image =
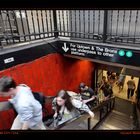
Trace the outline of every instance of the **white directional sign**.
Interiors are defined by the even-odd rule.
[[[66,52],[70,49],[68,48],[67,47],[65,42],[63,47],[62,45],[62,49]]]

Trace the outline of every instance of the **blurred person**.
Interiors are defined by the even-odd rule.
[[[112,74],[112,72],[111,71],[107,71],[107,79],[109,80]]]
[[[82,99],[82,103],[83,102],[89,106],[90,108],[94,106],[95,100],[96,102],[97,96],[96,97],[95,93],[92,88],[91,88],[86,85],[84,84],[86,83],[80,83],[79,89],[80,87],[80,94]]]
[[[132,79],[127,82],[128,89],[127,92],[127,96],[128,100],[130,96],[131,98],[134,94],[134,91],[136,87],[134,80],[133,81],[134,77],[132,75],[131,78]]]
[[[105,83],[107,83],[106,77],[104,76],[103,75],[101,82],[100,81],[100,85],[98,89],[99,90],[103,88],[101,87],[103,87]]]
[[[1,78],[0,79],[0,96],[7,97],[7,96],[11,96],[13,98],[8,100],[13,104],[13,105],[18,115],[17,116],[14,121],[12,125],[11,130],[26,130],[30,129],[34,130],[44,130],[46,129],[42,121],[42,107],[40,103],[35,99],[30,88],[24,84],[24,86],[22,85],[17,85],[15,81],[10,77],[5,76]]]
[[[112,85],[115,83],[116,79],[116,74],[117,73],[113,72],[112,73],[109,80]]]
[[[56,99],[55,97],[52,103],[52,109],[53,109],[55,113],[54,114],[54,120],[57,120],[57,122],[55,122],[54,126],[57,126],[75,117],[80,115],[80,110],[86,112],[93,118],[94,116],[94,114],[85,103],[81,102],[79,99],[73,98],[73,93],[69,92],[71,91],[60,90],[58,93]]]
[[[103,87],[102,90],[103,90],[104,98],[105,96],[104,100],[108,100],[111,96],[112,98],[113,93],[112,86],[107,82],[106,82]]]
[[[121,72],[118,79],[117,83],[116,83],[119,88],[119,94],[123,89],[123,88],[126,76],[126,74],[125,76],[126,68],[122,68]]]

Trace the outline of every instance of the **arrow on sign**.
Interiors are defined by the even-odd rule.
[[[66,52],[70,49],[68,47],[67,49],[66,43],[63,44],[65,45],[61,48]]]

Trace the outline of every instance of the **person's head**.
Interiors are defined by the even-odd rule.
[[[57,95],[56,100],[58,109],[59,111],[61,107],[64,106],[70,111],[73,109],[73,106],[71,102],[71,98],[67,92],[68,91],[62,90],[60,90]]]
[[[13,95],[16,87],[16,83],[12,78],[7,76],[2,76],[4,77],[0,78],[0,96],[5,96],[3,97],[10,96],[12,93]]]
[[[132,81],[134,78],[134,76],[131,76]]]
[[[83,92],[88,89],[88,85],[87,87],[85,83],[80,83],[80,86],[79,87],[81,92]]]

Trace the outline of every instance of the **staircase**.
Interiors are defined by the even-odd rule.
[[[133,107],[134,107],[132,103],[126,100],[119,98],[116,97],[115,100],[115,105],[114,109],[96,129],[97,130],[132,130],[134,128],[133,123]]]
[[[105,120],[96,130],[132,130],[133,128],[133,120],[132,116],[130,116],[115,110],[113,110]]]

